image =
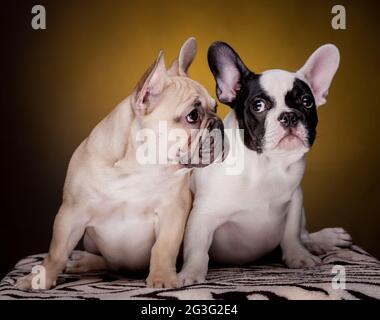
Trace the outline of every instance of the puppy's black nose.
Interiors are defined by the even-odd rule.
[[[278,119],[283,128],[292,128],[296,127],[300,119],[298,115],[294,112],[282,112]]]

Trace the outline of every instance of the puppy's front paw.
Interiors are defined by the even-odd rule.
[[[283,259],[286,265],[290,268],[298,269],[303,268],[311,268],[319,265],[322,264],[322,260],[318,257],[313,255],[307,250],[304,248],[300,246],[301,247],[296,246],[298,247],[288,248],[283,254]]]
[[[18,279],[15,285],[18,289],[23,290],[48,290],[52,288],[52,287],[56,285],[56,281],[52,281],[47,279],[36,279],[36,277],[40,277],[40,275],[32,273],[30,273],[30,274],[24,277]]]
[[[156,272],[151,272],[146,280],[147,285],[148,287],[159,288],[177,288],[179,287],[179,283],[177,275],[175,272],[171,272],[155,271]]]
[[[183,286],[192,285],[192,284],[205,282],[206,274],[201,272],[193,272],[184,270],[180,272],[178,276],[179,277],[179,281],[182,287]]]

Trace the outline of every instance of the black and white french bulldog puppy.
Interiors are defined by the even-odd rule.
[[[224,121],[224,129],[242,129],[245,133],[236,135],[229,143],[237,150],[234,157],[244,159],[244,167],[242,173],[237,175],[226,175],[226,167],[230,164],[232,148],[223,163],[215,164],[201,170],[195,170],[193,175],[194,203],[185,234],[184,247],[184,265],[180,274],[180,281],[185,285],[204,281],[207,273],[209,258],[216,262],[232,264],[242,264],[254,261],[273,250],[280,244],[283,254],[283,259],[286,265],[291,268],[314,267],[322,262],[317,255],[351,245],[351,236],[341,228],[332,228],[309,234],[305,228],[305,219],[301,183],[305,168],[305,154],[309,151],[315,140],[318,119],[317,108],[325,103],[329,88],[339,64],[340,57],[338,49],[334,45],[328,44],[321,47],[313,53],[302,68],[295,73],[282,70],[269,70],[259,75],[249,70],[238,55],[228,44],[221,42],[214,42],[208,52],[209,65],[216,81],[216,90],[219,101],[230,106],[232,110]]]

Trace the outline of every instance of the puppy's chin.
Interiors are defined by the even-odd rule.
[[[282,136],[275,141],[272,141],[264,145],[264,152],[268,154],[284,156],[291,155],[301,155],[308,152],[310,148],[307,141],[295,134],[289,134],[289,133]]]
[[[299,150],[297,149],[305,148],[306,145],[305,144],[303,140],[297,136],[292,134],[289,134],[281,138],[277,145],[277,148],[281,150],[288,151]]]

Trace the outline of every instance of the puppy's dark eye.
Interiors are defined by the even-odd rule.
[[[265,100],[261,98],[255,98],[252,104],[252,108],[254,112],[259,113],[260,113],[266,110],[267,109],[267,105]]]
[[[301,101],[304,107],[307,108],[311,108],[313,105],[313,99],[310,95],[306,94],[303,97],[302,95]]]
[[[186,117],[186,121],[191,124],[192,124],[196,123],[199,119],[199,113],[197,109],[193,109]]]

